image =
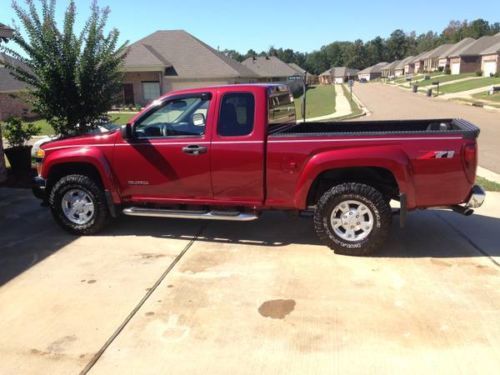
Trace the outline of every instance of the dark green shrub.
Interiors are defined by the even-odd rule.
[[[10,147],[14,148],[21,147],[25,146],[28,141],[34,136],[40,134],[41,128],[33,123],[23,123],[21,119],[17,117],[11,117],[6,120],[3,126],[4,135],[8,142]]]

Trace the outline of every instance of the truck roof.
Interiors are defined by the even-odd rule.
[[[208,86],[197,88],[186,89],[171,91],[161,96],[161,98],[177,94],[196,93],[204,92],[208,90],[219,89],[233,89],[236,87],[243,89],[246,89],[256,87],[261,87],[266,88],[288,86],[283,83],[246,83],[244,84],[234,84],[216,85]]]

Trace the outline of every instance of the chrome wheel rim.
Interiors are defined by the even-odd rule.
[[[365,239],[372,232],[374,225],[374,217],[372,212],[366,204],[356,200],[346,200],[334,207],[331,216],[331,225],[335,234],[343,240],[350,242],[355,242]]]
[[[65,193],[62,199],[61,204],[63,212],[66,218],[70,221],[75,224],[82,225],[86,224],[91,221],[94,215],[95,211],[95,206],[94,202],[91,197],[88,193],[80,189],[71,189]]]

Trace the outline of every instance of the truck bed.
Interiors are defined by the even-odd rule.
[[[466,138],[476,138],[479,134],[479,128],[464,120],[458,119],[429,119],[427,120],[403,120],[381,121],[323,122],[308,122],[280,128],[270,134],[271,137],[300,137],[343,136],[347,135],[351,136],[380,135],[438,135],[462,135]]]

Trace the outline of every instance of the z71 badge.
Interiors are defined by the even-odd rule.
[[[419,160],[436,159],[450,159],[454,157],[455,153],[455,151],[432,151],[426,153],[418,158]]]

